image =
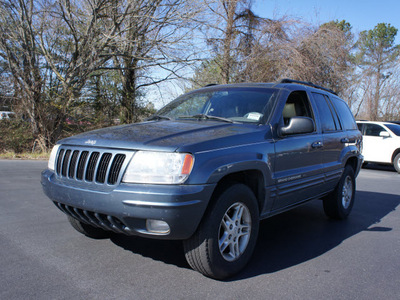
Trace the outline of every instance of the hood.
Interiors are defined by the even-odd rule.
[[[224,123],[207,120],[185,120],[183,121],[152,121],[106,128],[88,132],[64,139],[58,142],[61,144],[110,148],[135,149],[162,151],[183,151],[194,152],[207,150],[207,148],[214,148],[227,147],[246,142],[251,143],[251,136],[260,131],[259,126],[252,124],[238,124]],[[234,135],[238,135],[242,137],[238,139],[227,138]],[[218,145],[214,144],[218,141]]]

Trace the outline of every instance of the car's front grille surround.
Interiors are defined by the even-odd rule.
[[[73,180],[77,182],[93,183],[103,185],[114,185],[119,183],[121,179],[123,171],[133,152],[113,150],[114,149],[85,148],[61,146],[56,159],[56,168],[55,172],[58,177],[65,179]]]

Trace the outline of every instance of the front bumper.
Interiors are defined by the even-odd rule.
[[[129,235],[136,235],[161,239],[187,239],[195,232],[203,216],[216,184],[196,185],[164,185],[120,184],[111,189],[105,190],[74,185],[58,179],[54,172],[45,169],[42,173],[41,181],[44,192],[63,212],[83,222],[108,230]],[[146,224],[147,219],[164,221],[169,225],[170,231],[164,234],[147,231]]]

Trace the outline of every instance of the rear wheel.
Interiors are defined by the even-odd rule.
[[[353,168],[348,165],[345,168],[341,178],[339,182],[334,191],[323,199],[323,205],[325,213],[328,216],[335,219],[343,219],[347,218],[351,211],[354,203],[355,195],[355,177]]]
[[[98,239],[107,238],[110,236],[110,232],[104,230],[100,228],[89,225],[85,223],[81,222],[74,218],[70,216],[68,216],[68,220],[72,227],[79,232],[91,238]]]
[[[400,173],[400,153],[398,153],[395,157],[393,161],[393,165],[397,172]]]
[[[256,199],[250,188],[242,184],[236,184],[227,188],[216,200],[209,209],[195,234],[190,238],[184,242],[185,257],[192,268],[209,277],[217,279],[224,279],[234,275],[244,268],[250,259],[256,243],[259,225],[259,212]]]

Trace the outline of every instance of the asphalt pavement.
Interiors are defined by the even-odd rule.
[[[75,231],[69,224],[66,218],[43,193],[40,184],[40,172],[47,166],[45,161],[20,161],[0,160],[0,299],[326,299],[400,299],[400,176],[392,168],[372,166],[362,170],[357,180],[356,201],[349,219],[345,221],[332,221],[324,215],[321,201],[316,200],[283,214],[262,221],[256,250],[250,263],[243,272],[227,281],[218,281],[207,278],[192,270],[186,262],[180,241],[162,241],[116,235],[108,239],[97,240],[88,238]]]

